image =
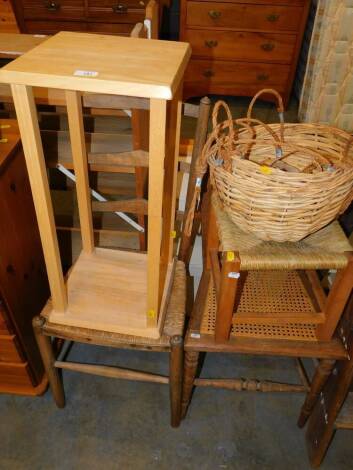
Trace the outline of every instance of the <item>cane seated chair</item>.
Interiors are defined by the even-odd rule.
[[[233,223],[221,205],[214,193],[210,202],[208,225],[212,231],[213,220],[217,228],[218,236],[208,237],[209,242],[206,251],[214,282],[217,293],[217,313],[215,339],[219,341],[228,339],[231,329],[238,335],[256,336],[266,334],[260,330],[266,329],[270,335],[287,339],[294,338],[306,340],[330,340],[336,328],[353,286],[352,248],[338,222],[334,222],[299,242],[293,243],[264,242],[253,235],[244,232]],[[332,269],[339,270],[328,297],[322,288],[316,270]],[[223,254],[223,265],[221,270],[218,261],[218,250]],[[238,277],[233,277],[233,271]]]
[[[202,197],[202,225],[204,268],[184,342],[185,357],[184,362],[184,378],[182,412],[185,416],[194,386],[210,386],[235,390],[308,392],[299,419],[299,425],[304,425],[336,361],[348,359],[347,344],[342,338],[348,335],[346,328],[337,328],[353,285],[352,249],[337,221],[298,243],[284,243],[265,242],[247,233],[242,232],[230,219],[210,189]],[[197,378],[199,355],[203,352],[229,352],[233,353],[320,359],[310,384],[299,358],[298,363],[302,385],[275,383],[243,379],[211,379]],[[319,269],[334,269],[338,271],[328,297],[322,287],[317,273]]]
[[[51,389],[56,405],[60,408],[65,407],[65,397],[62,377],[59,373],[59,369],[68,370],[119,379],[158,383],[169,385],[170,390],[171,424],[174,428],[180,425],[180,414],[182,379],[183,335],[185,315],[186,284],[184,264],[179,260],[176,265],[172,289],[161,336],[157,339],[139,336],[135,336],[52,323],[48,319],[48,314],[52,308],[50,300],[43,310],[41,315],[33,318],[33,327]],[[104,365],[90,364],[56,360],[56,356],[51,337],[82,343],[98,345],[123,349],[131,349],[147,351],[169,352],[170,376],[164,376],[131,369]]]

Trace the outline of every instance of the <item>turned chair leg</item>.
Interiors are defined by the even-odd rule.
[[[170,395],[171,417],[171,427],[177,427],[180,425],[181,417],[181,401],[182,387],[183,365],[183,339],[180,335],[176,335],[171,338],[170,343],[171,348],[170,357],[170,374],[169,379]]]
[[[59,370],[54,366],[55,358],[50,338],[42,333],[42,328],[45,323],[45,319],[39,316],[33,317],[33,327],[35,336],[43,362],[53,396],[56,404],[59,408],[63,408],[65,405],[65,396],[62,381],[59,374]]]
[[[194,381],[196,374],[198,366],[199,356],[200,352],[190,351],[186,351],[184,357],[184,376],[181,406],[181,416],[184,420],[188,408],[192,393],[194,385]]]
[[[321,360],[315,372],[311,385],[311,387],[307,395],[304,403],[301,409],[300,415],[298,421],[298,425],[301,429],[305,425],[317,401],[318,397],[331,373],[335,364],[335,360],[328,359],[324,360]]]

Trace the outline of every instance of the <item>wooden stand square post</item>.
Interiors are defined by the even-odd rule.
[[[150,144],[149,153],[150,157],[149,176],[148,211],[148,257],[147,290],[148,294],[147,305],[147,327],[153,327],[157,325],[159,318],[162,297],[165,287],[168,267],[172,261],[173,253],[174,229],[176,198],[176,187],[182,102],[181,97],[182,84],[181,83],[172,101],[150,99]]]
[[[11,85],[12,92],[20,131],[33,198],[40,234],[47,270],[52,299],[53,309],[58,312],[64,312],[67,307],[67,294],[63,276],[53,211],[43,151],[32,87],[23,85]]]
[[[66,90],[66,98],[70,138],[76,181],[76,189],[80,223],[82,243],[82,248],[85,253],[92,253],[94,249],[94,239],[92,215],[91,195],[89,186],[88,167],[82,111],[81,92]]]

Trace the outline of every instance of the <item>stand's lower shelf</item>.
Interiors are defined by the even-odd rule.
[[[159,338],[163,324],[165,307],[167,300],[168,287],[171,280],[171,269],[168,270],[158,323],[155,327],[147,327],[147,254],[114,250],[110,249],[96,248],[93,253],[89,254],[82,252],[69,274],[66,284],[67,288],[68,306],[65,312],[50,311],[48,320],[54,323],[137,336]]]

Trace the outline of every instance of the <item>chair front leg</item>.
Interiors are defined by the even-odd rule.
[[[335,360],[329,359],[324,359],[320,361],[320,362],[315,372],[311,385],[310,390],[307,395],[304,403],[301,409],[300,415],[297,423],[300,428],[304,427],[305,424],[311,413],[324,386],[332,371],[335,364]]]
[[[50,386],[56,405],[60,408],[64,408],[65,404],[65,396],[62,381],[58,370],[55,366],[55,357],[52,346],[51,341],[49,336],[44,335],[42,329],[45,323],[45,319],[40,316],[33,317],[33,327],[36,340],[43,362]]]
[[[182,388],[183,366],[183,337],[176,335],[171,338],[170,343],[171,348],[170,355],[170,372],[169,379],[170,395],[171,417],[171,427],[177,427],[180,425],[181,417],[181,404]]]
[[[199,360],[199,352],[195,351],[186,351],[184,355],[184,376],[182,393],[181,416],[184,420],[188,408],[192,393],[194,385],[194,380],[195,378]]]

